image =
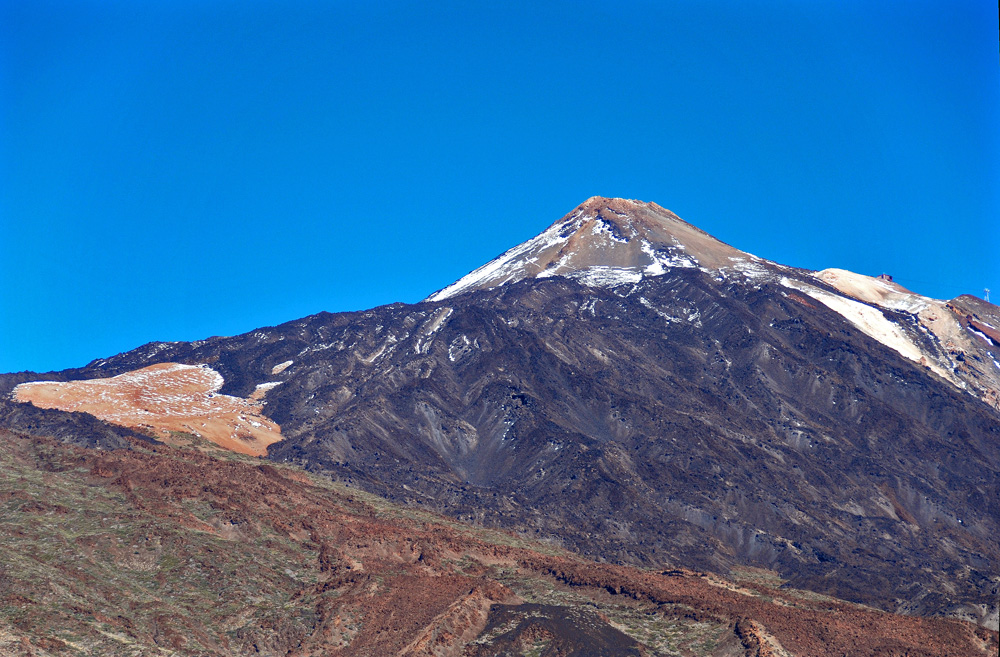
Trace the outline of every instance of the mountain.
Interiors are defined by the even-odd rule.
[[[395,304],[355,313],[321,314],[237,336],[186,343],[155,343],[66,372],[1,376],[0,421],[14,430],[113,447],[141,435],[185,446],[205,439],[294,465],[410,506],[422,506],[476,526],[507,528],[598,560],[662,570],[680,567],[729,574],[748,567],[771,570],[788,585],[899,613],[956,616],[997,629],[1000,536],[1000,309],[970,296],[937,302],[888,281],[839,270],[812,272],[763,260],[722,243],[653,203],[594,197],[538,235],[418,304]],[[156,370],[198,373],[198,382],[181,389]],[[75,408],[86,411],[98,432],[82,431]],[[134,380],[167,382],[135,388]]]
[[[769,281],[807,294],[845,317],[856,328],[904,356],[923,365],[961,389],[967,389],[1000,410],[1000,315],[995,307],[968,295],[946,303],[911,293],[885,275],[875,278],[833,268],[816,273],[797,271],[738,250],[701,231],[655,203],[592,197],[538,236],[514,248],[430,297],[426,301],[441,301],[472,290],[490,289],[530,278],[567,277],[592,287],[614,287],[661,275],[674,268],[695,268],[722,279],[742,275],[749,281]],[[910,326],[883,315],[885,310],[907,313]],[[815,284],[818,280],[835,289],[831,291]]]

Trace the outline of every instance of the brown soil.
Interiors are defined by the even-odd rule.
[[[20,402],[30,402],[37,407],[89,413],[106,422],[149,432],[159,440],[169,439],[171,432],[189,433],[208,440],[226,449],[253,456],[265,455],[268,446],[282,439],[279,426],[261,414],[261,405],[253,401],[218,393],[223,378],[211,368],[169,363],[161,363],[108,378],[63,382],[33,382],[16,386],[13,399]]]

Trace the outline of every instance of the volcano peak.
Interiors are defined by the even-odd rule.
[[[657,204],[636,200],[595,196],[588,199],[537,236],[513,248],[449,286],[430,296],[428,301],[439,301],[468,291],[493,288],[528,278],[564,276],[592,285],[610,285],[640,281],[645,276],[660,275],[675,267],[701,267],[717,269],[749,255],[727,245]]]

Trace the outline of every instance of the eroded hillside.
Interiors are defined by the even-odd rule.
[[[89,450],[3,431],[0,437],[0,533],[0,653],[18,657],[60,655],[464,655],[531,654],[710,655],[994,655],[998,635],[966,622],[898,616],[783,587],[772,572],[747,570],[731,580],[681,569],[661,572],[598,564],[512,534],[471,527],[424,512],[404,508],[294,469],[231,456],[221,459],[193,450],[133,443],[128,450]]]

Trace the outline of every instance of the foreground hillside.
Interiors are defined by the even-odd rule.
[[[43,657],[50,655],[602,655],[992,655],[997,650],[998,634],[962,621],[899,616],[781,587],[773,572],[748,570],[732,581],[685,570],[657,572],[593,563],[557,549],[500,532],[471,527],[423,512],[406,509],[287,466],[277,466],[224,452],[186,435],[195,448],[157,446],[126,439],[130,449],[91,450],[5,431],[0,436],[0,564],[0,654]]]

